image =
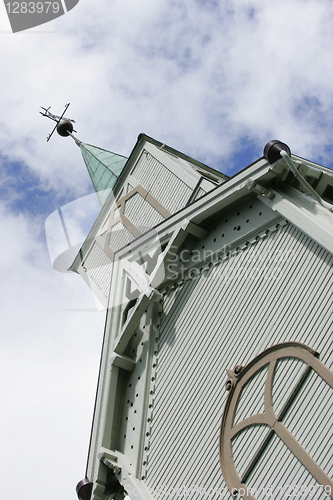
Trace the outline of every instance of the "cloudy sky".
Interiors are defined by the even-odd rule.
[[[2,410],[0,416],[0,470],[2,498],[12,498],[23,492],[25,500],[76,500],[75,484],[84,477],[105,313],[96,303],[89,290],[77,275],[58,273],[52,269],[50,257],[57,249],[55,210],[72,202],[91,207],[91,217],[97,212],[91,184],[78,148],[70,138],[62,139],[56,133],[48,144],[45,138],[52,129],[52,122],[38,114],[39,106],[52,106],[51,111],[61,113],[66,102],[72,103],[66,115],[75,119],[77,135],[81,140],[129,156],[139,133],[143,132],[229,175],[237,172],[262,155],[263,146],[271,139],[279,139],[287,143],[294,153],[332,168],[333,3],[329,0],[219,0],[80,0],[79,4],[67,14],[51,22],[24,32],[12,34],[3,2],[0,6],[0,152],[1,194],[0,203],[2,236],[0,270],[1,285],[0,384]],[[73,228],[73,245],[82,238],[81,230]]]

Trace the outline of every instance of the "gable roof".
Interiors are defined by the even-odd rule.
[[[252,192],[258,194],[257,187],[257,182],[266,187],[273,185],[279,185],[280,182],[289,184],[295,188],[295,194],[300,189],[298,181],[289,169],[283,159],[270,164],[264,156],[260,158],[231,177],[225,175],[178,151],[144,134],[139,134],[138,140],[124,165],[120,175],[122,180],[129,173],[142,148],[142,144],[146,142],[154,145],[165,153],[175,156],[189,162],[191,167],[202,173],[203,171],[218,184],[198,200],[194,200],[181,210],[159,224],[158,231],[170,225],[176,224],[178,220],[187,217],[197,225],[218,211],[246,196]],[[333,192],[333,174],[331,170],[300,157],[292,154],[291,157],[303,175],[308,179],[320,196],[325,197],[329,187]],[[77,273],[77,266],[81,261],[82,255],[91,244],[95,236],[97,229],[106,215],[112,202],[112,196],[108,202],[104,202],[102,209],[75,259],[69,269]],[[301,204],[306,203],[307,196],[303,194]],[[117,192],[121,183],[114,183]],[[110,192],[105,196],[108,198]],[[332,199],[327,200],[332,203]],[[262,199],[265,200],[265,194]]]

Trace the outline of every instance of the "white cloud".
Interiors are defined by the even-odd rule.
[[[2,238],[1,281],[5,291],[1,311],[3,327],[1,341],[3,399],[6,403],[1,419],[3,450],[1,466],[6,480],[7,498],[18,481],[31,484],[30,499],[67,497],[75,498],[75,484],[83,477],[92,411],[103,322],[102,313],[70,312],[66,309],[94,308],[94,301],[77,276],[58,274],[52,270],[43,234],[45,220],[38,213],[49,214],[62,204],[91,192],[91,184],[78,148],[70,138],[62,139],[57,134],[46,144],[46,137],[54,124],[38,114],[39,106],[52,106],[51,111],[61,113],[65,103],[72,102],[67,114],[76,120],[77,136],[82,140],[128,156],[139,133],[144,132],[228,173],[230,157],[236,157],[246,139],[259,156],[268,139],[282,139],[295,153],[333,166],[330,154],[332,139],[332,29],[333,5],[329,0],[233,1],[223,2],[147,0],[82,0],[72,11],[52,22],[22,33],[12,35],[2,2],[0,6],[1,113],[0,120],[0,153],[7,163],[18,161],[30,179],[37,178],[40,189],[49,193],[49,198],[36,213],[34,193],[28,194],[24,214],[10,211],[23,193],[16,187],[18,174],[7,169],[2,185],[10,187],[1,215]],[[48,487],[55,484],[53,493]]]
[[[3,291],[0,310],[2,322],[0,345],[1,400],[2,404],[0,435],[2,450],[0,461],[2,473],[2,495],[7,499],[24,487],[26,498],[58,498],[63,495],[75,498],[75,482],[80,480],[84,474],[89,438],[104,320],[105,313],[90,313],[83,310],[95,308],[93,297],[77,276],[56,273],[51,268],[45,244],[40,237],[41,226],[23,216],[13,216],[1,208],[1,226],[2,238],[0,274]]]
[[[128,154],[139,132],[144,131],[176,146],[208,158],[218,156],[221,162],[233,151],[240,137],[247,135],[256,139],[260,150],[270,137],[281,137],[299,152],[312,152],[308,142],[324,145],[329,141],[328,122],[319,128],[311,119],[311,107],[300,119],[295,110],[306,98],[316,96],[319,104],[314,110],[326,115],[332,103],[330,84],[332,73],[332,32],[331,28],[332,6],[330,2],[285,1],[274,4],[262,1],[224,3],[214,9],[205,3],[191,2],[146,2],[82,2],[68,14],[49,24],[55,33],[34,35],[21,33],[5,40],[9,43],[2,47],[3,75],[7,88],[2,100],[9,133],[1,139],[10,147],[13,136],[20,138],[11,151],[29,159],[29,165],[58,187],[64,174],[73,189],[80,183],[80,189],[87,188],[78,179],[77,154],[70,139],[63,140],[55,136],[47,146],[43,141],[53,124],[37,116],[38,105],[52,105],[52,110],[61,112],[64,102],[71,101],[70,113],[77,121],[78,136],[83,139]]]

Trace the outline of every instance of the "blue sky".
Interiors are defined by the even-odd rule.
[[[9,498],[18,479],[18,462],[25,467],[19,471],[20,481],[34,484],[25,498],[35,500],[64,498],[75,500],[75,485],[84,475],[105,313],[98,308],[92,295],[78,276],[56,273],[52,268],[45,232],[54,212],[61,207],[90,194],[93,190],[78,148],[70,138],[64,139],[55,134],[47,144],[46,137],[54,125],[39,114],[40,106],[52,106],[51,111],[61,113],[66,102],[72,103],[67,114],[76,120],[77,137],[84,141],[126,156],[130,154],[139,133],[143,132],[229,175],[236,173],[262,155],[264,145],[273,138],[288,143],[293,153],[332,168],[333,3],[328,0],[282,0],[275,2],[260,0],[194,1],[150,0],[80,0],[79,4],[67,14],[49,23],[21,33],[11,34],[3,2],[0,6],[0,208],[3,240],[0,269],[3,294],[0,309],[3,327],[0,335],[1,399],[5,408],[0,417],[1,444],[0,467],[4,474],[3,497]],[[92,199],[87,197],[89,210],[94,211]],[[81,238],[79,229],[74,238]]]

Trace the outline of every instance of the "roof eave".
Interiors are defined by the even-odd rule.
[[[225,181],[231,178],[227,175],[210,167],[207,165],[171,147],[166,144],[156,140],[153,138],[141,132],[138,137],[138,141],[142,138],[169,153],[175,156],[177,156],[191,163],[204,170],[208,173]]]
[[[218,185],[201,197],[171,216],[167,220],[163,221],[154,228],[159,230],[172,224],[184,216],[188,217],[197,224],[199,224],[212,213],[217,209],[219,210],[228,205],[235,202],[244,195],[249,194],[249,190],[246,184],[247,179],[252,176],[256,180],[260,179],[264,177],[266,182],[275,177],[272,166],[262,157],[238,173],[231,177],[223,183]],[[94,238],[96,229],[108,210],[109,200],[105,203],[93,226],[69,270],[75,273],[82,260],[81,256],[84,252],[85,248]],[[123,172],[125,172],[127,166],[130,162],[141,140],[147,140],[146,134],[140,134],[138,140],[131,153],[126,164]],[[223,193],[228,194],[228,196],[222,196],[224,202],[219,209],[216,205],[217,201]],[[154,144],[159,144],[158,141],[152,140]],[[211,208],[208,211],[208,202]],[[142,235],[136,239],[141,239]],[[150,234],[149,230],[146,234]]]
[[[115,194],[122,178],[125,174],[139,150],[139,146],[143,141],[147,141],[159,147],[163,146],[168,151],[188,161],[192,162],[201,168],[220,174],[225,181],[214,188],[199,199],[193,202],[158,225],[154,229],[166,226],[174,223],[178,217],[186,216],[190,216],[194,223],[199,224],[213,213],[233,203],[244,196],[250,194],[248,183],[249,179],[269,184],[276,176],[285,167],[282,159],[272,164],[262,157],[252,163],[231,177],[228,177],[216,171],[196,160],[187,156],[180,152],[150,137],[145,134],[141,133],[138,137],[137,141],[127,161],[115,187]],[[81,260],[81,256],[87,245],[91,242],[100,223],[106,214],[109,208],[111,198],[111,194],[92,227],[78,254],[69,269],[71,271],[76,272]],[[314,167],[330,175],[333,175],[331,170],[292,154],[292,159],[297,160],[301,160]],[[221,197],[220,201],[217,200]]]

